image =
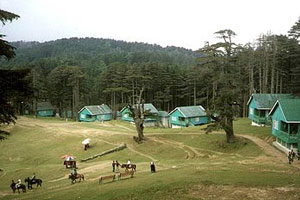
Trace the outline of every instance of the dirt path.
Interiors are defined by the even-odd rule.
[[[265,141],[261,139],[254,136],[246,135],[241,135],[237,134],[236,136],[245,138],[250,140],[260,147],[268,156],[272,157],[277,160],[279,160],[283,162],[287,162],[287,158],[285,154],[276,149],[268,143]]]
[[[246,135],[241,135],[237,134],[236,136],[245,138],[250,140],[253,142],[263,150],[268,157],[266,157],[274,162],[281,163],[288,163],[287,157],[286,154],[277,149],[276,148],[265,141],[261,139],[254,136]],[[290,166],[300,169],[300,167],[296,161],[295,163]]]
[[[132,149],[134,148],[130,146],[132,145],[127,145],[127,148],[131,151],[145,157],[149,158],[151,160],[156,162],[157,160],[151,156],[138,151],[134,149]]]
[[[159,137],[155,136],[156,137],[150,136],[152,137],[147,137],[153,141],[158,142],[163,144],[172,145],[174,147],[180,148],[182,150],[187,154],[186,157],[188,159],[192,159],[196,157],[203,156],[205,155],[200,153],[196,150],[196,148],[186,145],[181,142],[176,141]]]

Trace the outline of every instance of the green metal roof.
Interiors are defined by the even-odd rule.
[[[158,111],[158,116],[161,117],[168,117],[168,112],[164,111]]]
[[[275,103],[278,99],[286,99],[291,98],[291,95],[289,94],[269,94],[263,93],[265,94],[252,94],[248,102],[248,105],[251,101],[251,99],[254,99],[256,103],[257,107],[257,109],[271,109]]]
[[[150,103],[146,103],[145,105],[144,103],[144,110],[150,110],[150,113],[158,113],[158,110],[153,106],[154,105]]]
[[[207,115],[204,108],[201,106],[186,106],[182,107],[178,107],[176,108],[171,112],[168,114],[171,115],[175,110],[179,110],[185,117],[194,117],[205,116]]]
[[[92,115],[110,114],[112,112],[111,110],[107,105],[103,104],[101,105],[95,105],[89,106],[85,106],[78,112],[80,113],[83,109],[87,109],[90,113]]]
[[[53,105],[49,102],[38,102],[37,105],[37,109],[38,111],[47,110],[51,110],[55,109]]]
[[[295,121],[300,121],[300,99],[298,98],[296,99],[281,99],[278,101],[281,107],[285,117],[288,122]]]
[[[150,113],[155,114],[159,113],[158,112],[158,110],[152,105],[154,104],[149,103],[145,103],[144,106],[144,111],[149,110],[150,110]],[[127,107],[128,109],[128,106],[125,106],[120,112],[122,113]]]

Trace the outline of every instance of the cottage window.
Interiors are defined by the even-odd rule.
[[[281,131],[286,132],[287,134],[288,130],[288,124],[282,121],[281,122]]]
[[[264,110],[260,110],[259,113],[259,117],[265,117],[265,115],[266,115]]]
[[[195,122],[199,122],[200,120],[199,116],[198,118],[197,116],[195,119]]]
[[[254,109],[252,108],[251,107],[249,112],[251,116],[252,115],[254,114]]]
[[[277,120],[273,120],[273,128],[276,130],[278,130],[278,121]]]
[[[179,121],[185,121],[185,118],[183,117],[178,117]]]
[[[80,117],[81,118],[85,118],[85,114],[81,114]]]
[[[298,124],[290,124],[290,134],[297,134],[298,130]]]
[[[175,116],[172,116],[172,121],[176,121],[177,120]]]
[[[92,118],[92,115],[86,115],[86,118]]]
[[[129,116],[127,112],[125,115],[124,113],[124,117],[127,118],[129,118],[127,117]]]

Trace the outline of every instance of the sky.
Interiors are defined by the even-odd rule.
[[[196,50],[202,47],[206,41],[214,43],[219,41],[214,33],[220,30],[227,29],[233,30],[237,35],[233,40],[235,43],[244,44],[249,42],[253,43],[260,35],[269,33],[276,34],[286,34],[300,17],[300,0],[195,0],[0,0],[0,9],[18,14],[20,18],[0,27],[0,34],[6,35],[5,40],[12,41],[38,41],[42,42],[64,38],[77,37],[87,37],[106,38],[126,41],[131,42],[141,42],[166,46],[176,46]]]

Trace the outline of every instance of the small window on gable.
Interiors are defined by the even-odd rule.
[[[177,118],[174,116],[172,116],[172,121],[177,121]]]
[[[273,120],[273,128],[276,130],[278,130],[278,121],[277,120]]]
[[[249,112],[252,116],[254,113],[254,109],[252,108],[251,107]]]

